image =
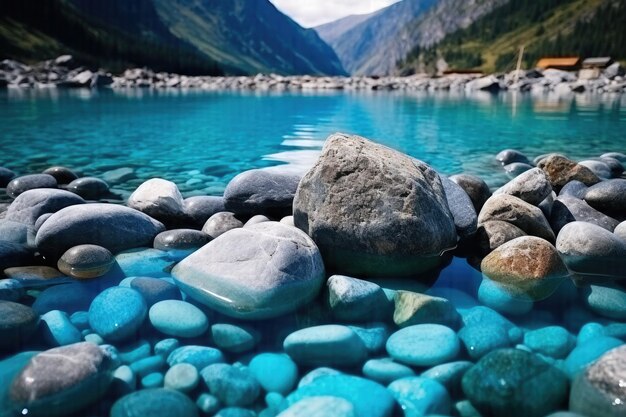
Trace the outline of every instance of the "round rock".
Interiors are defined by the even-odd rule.
[[[210,238],[214,239],[231,230],[243,227],[243,223],[235,217],[234,213],[228,212],[220,212],[211,216],[206,222],[202,228],[202,232],[209,236]]]
[[[583,166],[560,155],[551,155],[540,161],[538,165],[546,174],[552,186],[556,190],[560,190],[564,185],[573,180],[579,181],[588,186],[598,183],[601,180],[588,168]]]
[[[298,369],[294,361],[288,356],[283,354],[267,353],[262,353],[257,355],[250,361],[249,370],[259,382],[263,389],[268,392],[277,392],[286,396],[293,389],[297,381]]]
[[[438,174],[426,164],[360,137],[337,134],[328,138],[321,155],[316,164],[301,181],[294,200],[294,224],[311,236],[319,247],[327,265],[341,273],[352,275],[410,275],[436,267],[441,261],[439,254],[457,245],[457,235],[453,216],[448,207],[445,191]]]
[[[224,314],[237,318],[257,320],[276,317],[293,311],[310,301],[318,294],[325,276],[323,261],[315,244],[310,238],[297,229],[274,222],[265,222],[250,227],[233,230],[214,240],[179,263],[172,271],[178,285],[187,294],[196,300]]]
[[[534,351],[554,358],[561,359],[565,358],[574,347],[576,340],[573,335],[568,332],[565,328],[558,326],[551,326],[527,332],[524,336],[524,344]]]
[[[334,325],[322,325],[299,330],[291,334],[284,340],[283,347],[286,352],[297,364],[315,366],[342,366],[359,365],[363,363],[368,354],[363,342],[353,330],[346,326]]]
[[[613,215],[622,218],[626,216],[626,179],[611,179],[599,183],[590,187],[585,194],[584,199],[589,205],[602,212],[609,215]]]
[[[426,378],[413,376],[400,379],[391,383],[388,388],[403,410],[405,417],[419,417],[434,414],[449,415],[451,410],[451,401],[448,393],[445,387],[438,382],[434,380]]]
[[[197,387],[200,378],[198,370],[193,365],[183,363],[172,366],[167,372],[164,377],[164,387],[186,393],[192,391]]]
[[[186,395],[174,390],[161,388],[152,388],[138,391],[121,398],[114,404],[111,410],[110,417],[140,417],[144,416],[159,417],[169,417],[173,416],[182,417],[198,417],[198,410],[195,403]]]
[[[450,177],[450,179],[459,185],[467,194],[471,200],[477,214],[479,213],[485,203],[491,196],[491,192],[488,185],[481,178],[467,174],[459,174]]]
[[[544,171],[538,168],[534,168],[523,173],[495,192],[498,194],[505,194],[515,196],[528,203],[536,206],[552,193],[552,187]]]
[[[195,228],[202,228],[202,227],[210,217],[217,213],[225,211],[224,200],[222,196],[196,196],[188,198],[183,201],[183,206],[184,212]]]
[[[48,174],[54,177],[58,184],[69,184],[74,180],[78,179],[78,175],[70,169],[66,167],[60,166],[53,166],[43,171],[43,174]]]
[[[260,340],[261,336],[259,332],[247,326],[219,323],[211,326],[211,333],[213,341],[217,347],[225,351],[235,353],[242,353],[253,349]]]
[[[419,366],[433,366],[448,362],[456,358],[460,351],[460,343],[459,339],[453,330],[445,326],[434,324],[421,324],[404,328],[392,334],[387,341],[386,347],[387,351],[391,357],[399,362],[410,365]]]
[[[521,152],[517,150],[513,149],[506,149],[499,152],[496,156],[496,160],[503,165],[507,165],[513,163],[519,163],[530,164],[529,158]]]
[[[330,310],[334,318],[341,321],[350,322],[375,321],[388,318],[391,313],[391,304],[382,288],[376,284],[355,278],[339,275],[333,275],[328,279],[327,284],[329,296],[329,302]]]
[[[153,247],[156,249],[167,251],[168,250],[196,250],[208,243],[211,239],[208,235],[200,231],[192,229],[175,229],[163,232],[157,235],[154,240]]]
[[[249,371],[227,364],[215,364],[204,368],[201,372],[201,376],[212,394],[216,396],[222,403],[228,406],[237,406],[244,407],[253,404],[258,397],[261,391],[259,383]]]
[[[4,167],[0,167],[0,188],[5,188],[9,184],[12,179],[16,177],[16,173],[11,170]]]
[[[156,219],[165,223],[169,223],[181,220],[184,216],[183,199],[181,194],[175,183],[159,178],[154,178],[145,182],[138,187],[129,198],[128,202],[128,206],[144,213]]]
[[[34,189],[23,192],[12,202],[7,211],[5,219],[34,226],[38,219],[42,216],[49,213],[54,213],[66,207],[86,203],[81,197],[68,191],[53,189]]]
[[[393,317],[394,323],[400,327],[405,327],[420,324],[441,324],[453,328],[457,328],[460,321],[460,317],[453,304],[448,299],[407,291],[396,291],[394,299],[395,307]]]
[[[163,279],[143,277],[136,277],[130,282],[130,287],[140,292],[146,301],[148,307],[151,307],[158,302],[168,300],[180,300],[182,299],[180,291],[177,286]]]
[[[279,414],[278,417],[325,417],[331,415],[335,417],[356,417],[354,406],[348,401],[339,397],[327,396],[318,396],[314,397],[304,398]]]
[[[130,288],[120,287],[112,287],[99,294],[93,301],[89,309],[89,322],[92,329],[106,340],[115,342],[129,339],[136,335],[146,316],[147,310],[146,302],[138,291]]]
[[[207,317],[200,309],[193,305],[184,301],[176,300],[167,300],[158,302],[151,307],[149,311],[149,319],[154,328],[166,335],[176,337],[197,337],[203,334],[207,331],[209,325]]]
[[[52,176],[47,174],[32,174],[18,177],[10,181],[6,187],[6,192],[10,197],[15,198],[27,190],[43,188],[57,188],[58,186],[56,179]]]
[[[62,255],[57,264],[59,270],[69,276],[80,279],[89,279],[98,277],[107,273],[115,262],[114,257],[108,249],[95,245],[80,245],[69,249]]]
[[[98,178],[92,177],[82,177],[71,182],[67,187],[68,190],[88,200],[96,200],[105,196],[109,193],[109,185],[104,181]]]
[[[39,315],[30,307],[11,301],[0,301],[0,351],[13,351],[18,349],[23,346],[36,331],[39,320]]]
[[[512,240],[527,235],[524,231],[517,227],[505,221],[495,220],[486,221],[478,227],[476,235],[476,241],[482,253],[487,254],[504,244]]]

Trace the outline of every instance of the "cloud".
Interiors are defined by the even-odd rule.
[[[279,9],[303,26],[308,27],[316,26],[325,23],[353,14],[362,14],[369,13],[390,5],[399,0],[269,0]]]

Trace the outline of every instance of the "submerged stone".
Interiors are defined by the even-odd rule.
[[[62,255],[57,264],[60,271],[70,276],[80,279],[89,279],[98,277],[107,273],[110,269],[115,261],[114,257],[108,249],[95,245],[80,245],[69,249]]]
[[[145,416],[158,417],[169,417],[173,416],[182,417],[198,417],[198,410],[194,402],[190,400],[188,396],[177,391],[160,388],[153,388],[138,391],[121,398],[112,406],[110,417],[141,417]]]
[[[298,364],[312,366],[343,366],[358,365],[364,362],[368,354],[364,344],[355,332],[346,326],[334,325],[323,325],[299,330],[291,334],[285,339],[283,346],[286,353]]]
[[[441,325],[433,324],[421,324],[404,328],[392,334],[387,341],[386,348],[390,356],[401,363],[417,366],[432,366],[444,363],[452,360],[456,358],[460,351],[460,343],[458,337],[452,329]]]
[[[0,351],[14,351],[22,347],[31,337],[36,331],[39,320],[39,315],[31,308],[25,305],[10,301],[0,301]]]
[[[133,289],[121,287],[112,287],[102,292],[94,299],[89,308],[89,320],[91,328],[106,340],[113,341],[120,341],[129,339],[135,336],[137,332],[143,323],[147,313],[147,306],[145,301],[139,292]]]

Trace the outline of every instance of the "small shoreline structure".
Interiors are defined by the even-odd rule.
[[[617,61],[600,71],[566,71],[554,68],[512,71],[508,73],[484,75],[477,73],[451,73],[436,77],[425,74],[406,76],[360,77],[331,77],[267,75],[222,77],[202,76],[188,76],[154,71],[144,68],[129,69],[117,76],[102,70],[95,71],[82,67],[72,66],[72,56],[65,55],[31,66],[10,60],[0,61],[0,88],[36,89],[57,88],[105,88],[122,89],[135,88],[158,89],[180,89],[206,91],[238,90],[261,91],[324,91],[335,90],[358,91],[374,90],[391,91],[486,91],[495,93],[501,91],[516,91],[538,93],[554,91],[560,93],[626,93],[626,71]]]

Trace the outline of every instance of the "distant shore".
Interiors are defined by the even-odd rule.
[[[259,91],[299,91],[342,90],[352,91],[365,90],[436,91],[486,91],[495,93],[501,91],[517,91],[537,93],[554,92],[563,94],[574,93],[612,93],[621,94],[626,92],[626,78],[624,68],[617,63],[603,70],[597,78],[582,78],[575,72],[569,72],[556,69],[515,71],[499,74],[449,74],[441,76],[426,75],[370,77],[360,76],[347,77],[301,76],[284,76],[275,74],[250,76],[189,76],[154,71],[143,68],[128,69],[120,75],[114,75],[103,70],[93,71],[83,67],[71,67],[71,56],[64,56],[54,59],[31,66],[10,60],[0,61],[0,88],[35,89],[58,88],[111,88],[116,89],[137,88],[160,89],[182,89],[206,91],[238,90]]]

